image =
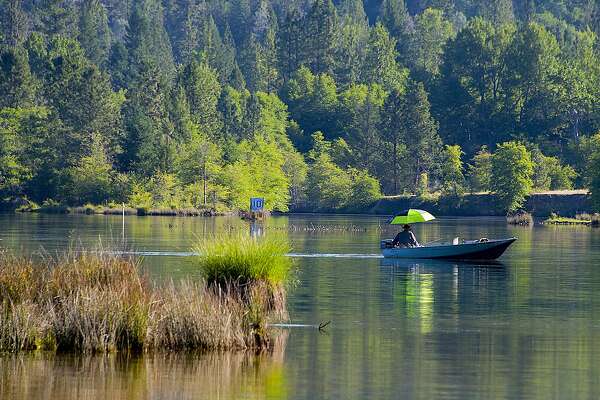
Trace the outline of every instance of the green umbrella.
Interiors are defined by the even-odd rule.
[[[430,221],[435,219],[435,217],[427,211],[415,209],[410,209],[402,212],[392,217],[389,223],[393,225],[400,225],[417,223]]]

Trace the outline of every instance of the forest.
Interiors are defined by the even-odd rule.
[[[0,202],[6,205],[41,204],[127,204],[132,207],[246,209],[252,196],[264,197],[269,210],[357,211],[384,195],[459,196],[471,192],[495,192],[505,210],[518,209],[531,190],[587,188],[600,207],[600,2],[591,0],[105,0],[0,0]]]

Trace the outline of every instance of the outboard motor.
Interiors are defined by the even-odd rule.
[[[380,245],[380,249],[392,248],[393,247],[392,242],[393,244],[393,239],[384,239],[386,240],[381,240]]]

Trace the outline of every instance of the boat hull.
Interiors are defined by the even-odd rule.
[[[382,253],[385,258],[429,259],[469,260],[494,260],[501,256],[512,243],[518,239],[515,238],[471,242],[454,245],[447,245],[429,246],[410,248],[383,248]]]

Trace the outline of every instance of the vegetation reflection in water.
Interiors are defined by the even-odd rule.
[[[119,354],[78,356],[42,353],[20,354],[0,357],[0,399],[97,399],[102,398],[115,400],[143,398],[188,399],[286,398],[287,392],[283,363],[288,331],[279,331],[274,337],[274,345],[270,351],[257,354],[249,352],[181,353],[156,353],[138,357]]]

